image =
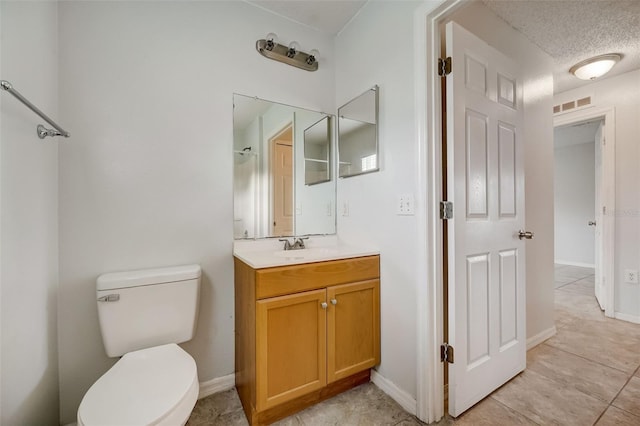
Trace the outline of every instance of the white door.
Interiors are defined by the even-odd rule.
[[[448,222],[448,308],[448,343],[454,347],[454,363],[449,365],[449,413],[456,417],[524,369],[526,364],[525,307],[525,240],[519,239],[519,230],[524,230],[524,168],[522,122],[521,80],[517,64],[454,22],[446,25],[446,55],[452,58],[452,72],[447,78],[447,164],[448,200],[453,202],[453,220]]]
[[[601,123],[595,135],[595,197],[594,220],[595,236],[594,240],[595,250],[595,296],[601,309],[604,310],[605,304],[604,300],[606,293],[604,287],[604,277],[602,265],[603,250],[603,238],[602,231],[604,222],[603,218],[602,209],[603,204],[601,191],[602,179],[602,153],[604,146],[604,123]]]

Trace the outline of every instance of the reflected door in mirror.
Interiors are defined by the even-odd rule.
[[[272,193],[273,219],[272,236],[290,236],[294,235],[294,220],[293,171],[293,146],[292,127],[291,124],[270,141],[273,153],[272,172],[273,189]]]

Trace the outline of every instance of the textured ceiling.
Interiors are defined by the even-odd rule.
[[[368,0],[248,0],[248,2],[282,16],[320,31],[331,35],[335,35],[344,27]]]
[[[556,93],[568,90],[590,82],[580,81],[568,72],[569,68],[576,63],[588,58],[605,53],[621,53],[623,58],[605,78],[640,68],[640,0],[531,0],[527,1],[513,0],[483,0],[484,4],[500,17],[551,56],[555,62],[554,79]]]

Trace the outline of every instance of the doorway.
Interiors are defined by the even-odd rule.
[[[596,287],[596,277],[601,281],[601,267],[598,259],[601,255],[601,234],[597,218],[600,203],[599,199],[601,168],[600,147],[604,123],[602,119],[577,123],[554,128],[554,163],[555,167],[554,186],[554,244],[555,264],[554,285],[556,289],[556,303],[571,302],[580,295],[595,296],[602,310],[604,301],[596,293],[596,288],[601,288],[601,282]]]
[[[554,151],[555,173],[554,193],[555,225],[554,241],[555,253],[555,288],[562,290],[556,293],[556,303],[572,304],[572,299],[567,292],[595,297],[600,308],[607,317],[614,317],[614,223],[615,190],[614,153],[615,139],[613,109],[592,108],[561,115],[554,117]]]

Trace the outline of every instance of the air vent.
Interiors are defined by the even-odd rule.
[[[591,97],[584,97],[586,98],[578,99],[576,102],[577,107],[582,107],[587,106],[591,104]]]
[[[586,97],[575,100],[570,101],[557,105],[553,106],[553,114],[557,114],[582,108],[590,106],[592,103],[592,99],[591,95]]]

